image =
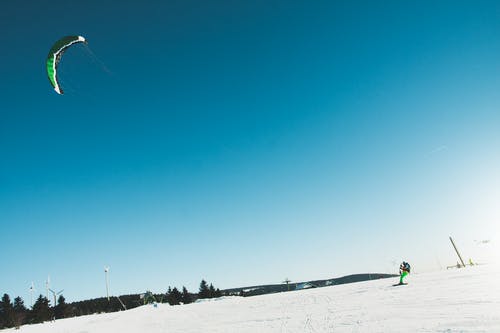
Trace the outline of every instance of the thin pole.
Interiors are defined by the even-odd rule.
[[[32,282],[30,289],[30,294],[31,304],[31,308],[33,308],[33,295],[34,283]]]
[[[49,300],[49,289],[50,279],[50,275],[49,275],[46,282],[46,299]]]
[[[462,264],[462,267],[465,267],[465,264],[455,244],[451,236],[449,238],[459,258]]]
[[[284,282],[287,284],[287,290],[290,291],[289,283],[291,282],[287,277]]]
[[[108,302],[110,301],[109,292],[109,279],[108,275],[109,267],[105,267],[105,272],[106,288],[107,298]]]
[[[125,310],[127,310],[126,306],[124,304],[118,296],[115,297],[117,298],[124,309]]]

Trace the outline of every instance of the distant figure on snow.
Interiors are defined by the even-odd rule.
[[[403,280],[410,272],[411,266],[410,268],[410,264],[404,261],[403,261],[400,266],[399,272],[400,274],[400,279],[399,284],[405,284]]]

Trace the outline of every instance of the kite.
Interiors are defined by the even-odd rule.
[[[79,43],[87,43],[86,39],[81,36],[67,36],[60,39],[53,45],[48,54],[46,64],[47,74],[48,78],[54,89],[58,94],[63,94],[63,91],[58,81],[57,71],[57,67],[60,61],[62,56],[66,49],[72,45]]]

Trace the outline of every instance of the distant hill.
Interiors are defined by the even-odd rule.
[[[322,280],[316,280],[300,282],[295,282],[287,284],[281,284],[261,285],[244,287],[234,288],[222,290],[222,294],[225,296],[239,295],[237,296],[252,296],[296,290],[303,289],[315,288],[365,281],[370,280],[374,280],[399,276],[394,274],[374,273],[365,273],[363,274],[356,274],[344,276],[339,278],[335,278]]]

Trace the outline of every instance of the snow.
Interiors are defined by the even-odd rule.
[[[259,296],[249,297],[228,297],[213,301],[174,306],[159,303],[157,308],[150,305],[126,311],[59,320],[42,324],[22,326],[18,333],[60,333],[73,332],[77,333],[186,332],[323,332],[500,332],[500,269],[492,264],[459,269],[410,275],[405,286],[392,286],[398,279],[385,279]]]
[[[242,291],[246,293],[254,291],[261,289],[260,287],[254,287],[256,288],[251,288],[243,289]]]

